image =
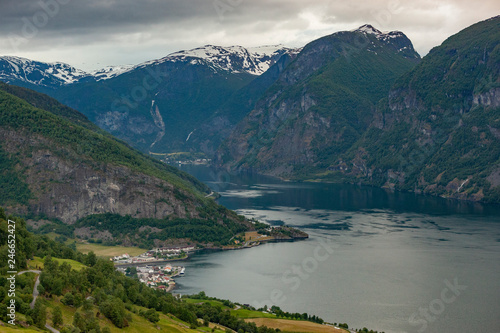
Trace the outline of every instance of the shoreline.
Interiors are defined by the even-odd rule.
[[[293,242],[298,241],[302,241],[308,239],[308,237],[298,237],[300,238],[288,239],[273,239],[263,240],[258,242],[251,245],[248,245],[236,247],[205,247],[197,249],[195,251],[187,253],[186,257],[182,258],[170,259],[161,259],[141,262],[123,263],[115,263],[114,266],[117,267],[129,267],[136,266],[147,265],[151,263],[157,263],[172,262],[188,260],[191,256],[197,252],[205,250],[216,251],[227,251],[240,250],[247,249],[255,247],[268,243]]]
[[[146,266],[149,264],[160,264],[162,263],[189,260],[191,256],[197,252],[205,250],[212,251],[230,251],[247,249],[259,246],[268,243],[289,242],[293,242],[308,239],[308,234],[307,237],[299,237],[287,239],[281,239],[277,238],[271,239],[267,239],[254,243],[250,245],[246,245],[237,247],[229,247],[225,248],[221,247],[207,247],[196,249],[192,252],[186,253],[186,257],[184,258],[169,259],[153,260],[145,262],[126,263],[120,264],[114,264],[115,268],[133,267]],[[168,287],[164,290],[167,292],[171,292],[175,289],[177,284],[173,280],[173,283],[168,285]],[[177,277],[183,277],[179,274],[176,274],[170,277],[172,278]]]
[[[142,265],[146,265],[151,263],[155,263],[170,262],[181,261],[189,259],[190,255],[190,253],[188,253],[185,258],[167,259],[161,259],[148,261],[142,262],[122,263],[114,263],[114,266],[117,267],[133,267]]]
[[[199,251],[207,250],[216,251],[229,251],[246,249],[251,248],[262,245],[268,243],[291,242],[306,240],[310,236],[304,232],[305,236],[299,236],[287,238],[277,238],[258,240],[248,245],[237,246],[231,247],[206,247],[195,249],[194,251],[186,253],[186,257],[182,258],[168,259],[161,259],[141,262],[123,263],[115,263],[114,266],[117,267],[128,267],[146,265],[153,263],[173,262],[180,261],[188,260],[193,254]]]
[[[419,190],[411,190],[393,187],[386,185],[380,186],[367,181],[343,180],[338,180],[315,178],[313,177],[304,179],[302,178],[287,178],[271,174],[258,172],[251,168],[246,168],[248,169],[239,170],[238,173],[247,173],[254,174],[271,178],[287,183],[317,183],[347,185],[378,189],[393,193],[395,192],[408,194],[412,194],[425,197],[436,198],[444,200],[448,200],[457,204],[463,203],[472,205],[477,204],[483,205],[487,207],[492,207],[497,210],[500,206],[500,202],[488,202],[483,199],[464,198],[451,195],[435,194],[430,193]],[[229,171],[221,165],[213,163],[199,165],[193,164],[188,164],[186,165],[205,166],[218,170]]]

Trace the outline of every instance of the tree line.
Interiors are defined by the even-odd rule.
[[[119,329],[130,325],[133,312],[153,322],[158,322],[160,313],[172,315],[187,323],[193,328],[199,327],[208,321],[222,325],[238,332],[261,333],[270,333],[278,331],[264,327],[258,327],[253,323],[247,323],[233,315],[227,310],[208,304],[189,304],[162,290],[150,288],[137,280],[126,276],[116,271],[112,262],[98,258],[91,252],[86,255],[76,251],[65,245],[51,240],[44,236],[35,235],[27,231],[25,220],[11,216],[7,217],[4,210],[0,208],[0,298],[0,320],[7,321],[6,303],[9,299],[6,294],[8,281],[5,277],[8,268],[6,267],[7,243],[7,219],[16,220],[17,260],[17,269],[21,271],[27,269],[27,261],[36,255],[44,257],[44,267],[40,277],[40,284],[38,288],[40,295],[35,304],[34,309],[30,309],[29,304],[32,300],[32,292],[34,277],[29,273],[21,275],[17,280],[16,311],[26,316],[26,324],[43,328],[47,320],[47,299],[59,299],[64,306],[73,307],[76,311],[71,323],[64,323],[57,307],[52,310],[52,324],[57,327],[64,333],[108,333],[110,328],[100,327],[98,319],[102,316],[107,317]],[[72,269],[71,265],[65,262],[61,264],[52,258],[72,259],[85,264],[84,268],[79,271]],[[144,307],[148,310],[139,310]]]

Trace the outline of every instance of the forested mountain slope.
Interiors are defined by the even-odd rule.
[[[401,32],[382,33],[371,26],[367,25],[353,31],[339,32],[319,39],[306,45],[299,55],[286,67],[277,80],[266,92],[249,115],[237,125],[233,133],[221,147],[218,153],[217,163],[233,169],[251,169],[262,173],[289,178],[303,178],[325,170],[337,157],[351,147],[363,134],[374,117],[377,101],[386,95],[395,79],[409,70],[419,62],[420,57],[414,50],[410,40]]]
[[[252,228],[252,224],[206,197],[211,192],[208,187],[191,176],[140,153],[101,130],[94,131],[83,116],[45,96],[16,87],[8,87],[0,92],[0,203],[13,212],[34,218],[43,218],[70,224],[90,215],[110,213],[132,218],[161,219],[167,225],[171,219],[182,228],[196,229],[196,225],[215,230],[219,227],[230,235]],[[25,100],[4,91],[10,91],[48,109],[55,107],[54,113],[33,106]],[[83,127],[67,119],[77,118]],[[213,232],[222,236],[222,232]]]
[[[500,16],[476,24],[447,39],[442,45],[431,50],[418,66],[397,81],[385,99],[380,102],[376,115],[368,130],[349,152],[329,167],[331,174],[327,174],[324,179],[343,177],[351,181],[360,181],[371,184],[420,192],[454,198],[500,202]]]

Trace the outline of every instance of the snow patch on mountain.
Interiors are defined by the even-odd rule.
[[[176,52],[160,59],[150,61],[137,65],[110,66],[88,73],[61,62],[51,63],[41,62],[19,57],[7,56],[0,57],[0,80],[9,83],[16,83],[23,82],[52,88],[84,81],[98,81],[110,79],[139,68],[169,62],[185,61],[193,65],[207,65],[215,71],[223,70],[233,73],[248,73],[254,75],[260,75],[267,71],[284,53],[298,53],[301,49],[292,49],[279,45],[275,45],[246,48],[239,46],[225,47],[210,45],[193,49]]]
[[[383,32],[375,28],[372,25],[366,24],[356,29],[350,31],[353,32],[357,32],[362,33],[366,35],[374,35],[377,39],[386,43],[391,43],[398,46],[398,52],[404,52],[409,51],[409,54],[414,54],[414,50],[413,46],[410,41],[403,32],[399,31],[389,31]]]
[[[91,75],[98,81],[110,79],[130,71],[131,70],[136,66],[133,65],[124,65],[120,66],[108,66],[101,69],[90,72],[90,76]]]
[[[188,61],[192,64],[206,64],[217,70],[225,70],[234,73],[248,73],[254,75],[260,75],[267,71],[283,54],[297,52],[297,49],[288,48],[281,45],[273,45],[248,48],[240,46],[232,46],[226,47],[210,45],[205,46],[189,50],[185,50],[172,53],[165,57],[157,60],[146,62],[137,67],[140,67],[167,62]]]
[[[12,56],[2,56],[0,59],[0,79],[7,82],[11,82],[17,80],[38,85],[54,86],[74,83],[90,76],[88,73],[61,62],[49,63],[39,62],[24,58]]]
[[[383,34],[381,31],[368,24],[366,24],[354,30],[351,30],[351,32],[360,32],[368,34],[372,34],[377,36]]]
[[[350,31],[353,32],[360,32],[366,34],[370,34],[375,35],[376,38],[380,40],[384,40],[384,41],[388,39],[395,38],[403,37],[405,36],[403,32],[399,31],[389,31],[383,32],[379,30],[368,24],[366,24],[356,29]]]

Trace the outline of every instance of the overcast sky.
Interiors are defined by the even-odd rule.
[[[383,31],[402,30],[412,41],[416,49],[421,55],[425,55],[431,48],[440,44],[449,36],[474,23],[500,14],[500,0],[444,0],[440,1],[420,0],[359,0],[354,2],[345,0],[116,0],[0,0],[0,55],[15,55],[37,60],[50,62],[61,61],[85,70],[97,69],[109,65],[135,64],[165,56],[173,52],[209,44],[226,46],[233,45],[252,46],[278,44],[294,47],[302,46],[319,37],[343,30],[350,30],[368,22]]]

